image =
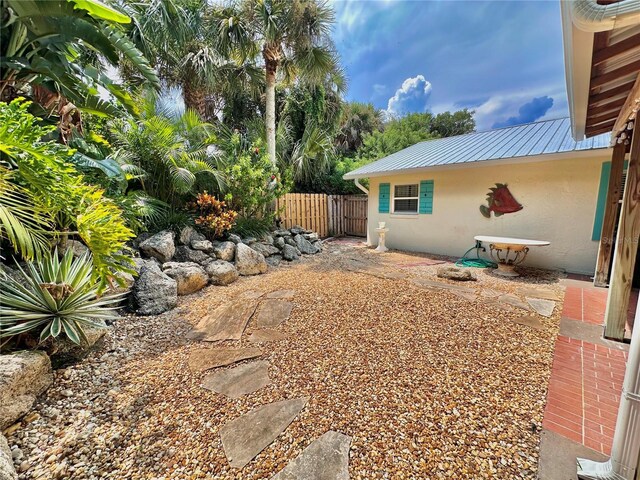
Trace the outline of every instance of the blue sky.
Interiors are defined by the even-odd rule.
[[[348,100],[370,102],[394,115],[401,115],[411,111],[431,111],[435,113],[467,107],[476,110],[477,129],[482,130],[568,115],[564,74],[562,38],[559,1],[507,1],[333,0],[337,21],[334,38],[349,80]]]

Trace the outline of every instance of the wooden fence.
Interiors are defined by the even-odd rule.
[[[341,195],[305,194],[291,193],[278,198],[275,203],[275,208],[283,228],[290,228],[295,225],[317,232],[320,237],[347,235],[366,236],[367,222],[367,195]]]

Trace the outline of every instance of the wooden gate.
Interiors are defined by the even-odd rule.
[[[368,201],[366,195],[349,195],[344,197],[344,217],[345,221],[344,234],[352,236],[358,236],[367,237],[367,211]]]
[[[333,195],[288,193],[277,199],[274,206],[283,228],[290,228],[296,225],[317,232],[320,237],[349,235],[367,237],[367,195]]]

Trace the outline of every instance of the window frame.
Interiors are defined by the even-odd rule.
[[[391,213],[401,215],[418,215],[420,210],[420,182],[415,183],[393,184],[392,196],[391,201]],[[396,199],[409,200],[416,200],[416,207],[415,211],[407,211],[403,210],[399,211],[396,210]],[[417,191],[417,195],[409,197],[396,197],[396,187],[405,187],[407,186],[412,186],[416,187]]]

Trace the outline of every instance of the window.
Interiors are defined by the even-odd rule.
[[[419,184],[411,184],[409,185],[395,185],[394,190],[393,213],[409,213],[413,214],[418,213],[419,195]]]

